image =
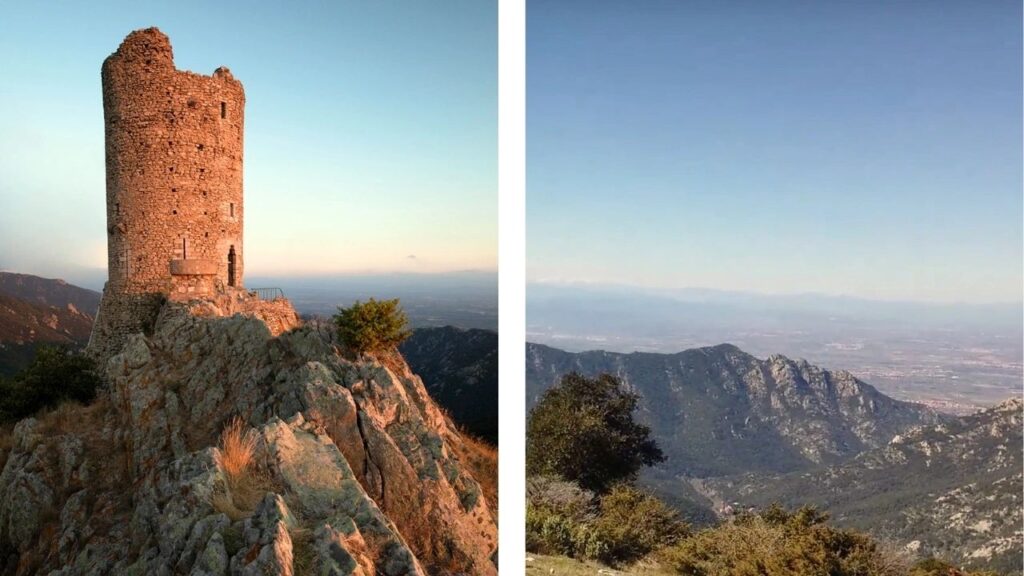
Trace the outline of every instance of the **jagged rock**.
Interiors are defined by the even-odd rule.
[[[231,559],[231,573],[246,576],[261,576],[267,574],[289,576],[293,575],[293,547],[289,530],[297,524],[280,495],[270,493],[266,495],[255,511],[252,517],[245,521],[243,533],[246,545]]]
[[[1014,573],[1021,572],[1024,543],[1021,539],[1024,442],[1022,438],[1022,402],[1013,398],[993,408],[936,425],[922,425],[909,430],[886,445],[862,453],[850,461],[809,471],[775,476],[747,475],[710,481],[714,490],[730,500],[760,507],[778,501],[790,506],[813,504],[831,513],[838,524],[863,530],[904,546],[920,555],[947,558],[959,564]]]
[[[163,306],[150,335],[135,334],[105,365],[107,386],[94,407],[80,408],[81,422],[73,415],[60,435],[43,434],[32,418],[18,424],[0,481],[0,550],[36,572],[65,576],[90,574],[219,575],[295,573],[296,567],[322,574],[495,574],[496,525],[494,515],[471,471],[458,458],[463,441],[401,358],[346,360],[329,337],[304,327],[276,336],[258,319],[242,316],[195,316],[187,305],[170,303]],[[248,484],[240,485],[218,464],[216,447],[225,424],[240,415],[258,436],[254,457],[245,472]],[[261,489],[251,504],[245,495]]]

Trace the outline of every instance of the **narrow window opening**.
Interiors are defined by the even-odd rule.
[[[234,204],[232,203],[230,203],[230,217],[234,217]]]
[[[227,108],[226,104],[227,103],[222,101],[220,105],[220,110],[221,118],[224,119],[226,118],[226,112]]]
[[[228,285],[233,287],[235,286],[236,264],[236,255],[234,246],[232,245],[229,250],[228,257]]]
[[[187,259],[187,239],[182,238],[182,259]]]
[[[119,203],[115,203],[115,215],[120,215],[120,205]]]

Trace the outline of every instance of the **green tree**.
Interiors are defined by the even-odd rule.
[[[353,305],[347,308],[339,308],[339,312],[333,317],[340,340],[350,349],[357,354],[387,351],[393,349],[410,336],[407,318],[400,306],[398,299],[384,300],[378,301],[372,298],[364,303],[357,300]]]
[[[52,408],[64,401],[88,402],[94,398],[98,387],[102,385],[102,379],[96,374],[94,362],[89,358],[61,347],[43,345],[39,348],[31,364],[15,376],[0,381],[0,420],[11,421],[27,417],[44,408]]]
[[[616,483],[633,480],[642,467],[664,461],[664,456],[651,437],[649,428],[634,421],[633,416],[640,396],[624,389],[617,378],[604,373],[591,380],[575,372],[564,376],[559,384],[547,391],[530,413],[527,427],[526,466],[528,475],[552,475],[576,482],[583,488],[602,493]]]

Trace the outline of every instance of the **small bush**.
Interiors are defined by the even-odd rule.
[[[556,512],[560,515],[574,520],[579,523],[590,522],[596,519],[599,512],[598,501],[593,492],[581,488],[575,483],[562,480],[556,477],[544,476],[533,476],[526,479],[526,491],[527,503],[537,508]]]
[[[18,374],[10,378],[0,379],[0,421],[11,422],[30,416],[45,408],[53,408],[67,401],[86,403],[94,399],[102,381],[95,369],[95,364],[90,358],[61,347],[41,346],[31,364]]]
[[[662,561],[680,574],[696,576],[796,576],[806,574],[826,574],[832,576],[902,576],[906,569],[885,555],[876,542],[866,535],[854,531],[837,529],[824,524],[827,516],[808,506],[792,513],[773,506],[761,514],[741,516],[733,522],[702,531],[661,552]]]
[[[372,298],[364,303],[357,301],[349,308],[339,308],[339,312],[333,317],[339,338],[343,344],[357,354],[389,351],[395,348],[410,336],[407,318],[400,306],[398,299],[376,301]]]
[[[529,552],[551,555],[561,555],[581,559],[597,558],[604,555],[604,545],[598,538],[591,525],[587,524],[553,510],[528,505],[526,513],[526,547]]]
[[[600,499],[600,514],[593,527],[596,539],[603,544],[597,559],[613,566],[632,563],[663,547],[674,545],[689,533],[686,524],[678,520],[676,512],[657,498],[628,485],[618,485]]]
[[[672,545],[687,534],[687,526],[678,520],[674,511],[658,499],[630,486],[624,485],[617,486],[599,499],[574,483],[546,477],[535,477],[527,479],[527,519],[526,528],[527,550],[534,553],[562,555],[580,559],[593,559],[612,565],[632,563],[663,547]]]

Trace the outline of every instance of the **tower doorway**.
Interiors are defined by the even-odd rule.
[[[228,285],[232,287],[236,286],[236,255],[234,246],[232,245],[229,250],[228,257]]]

